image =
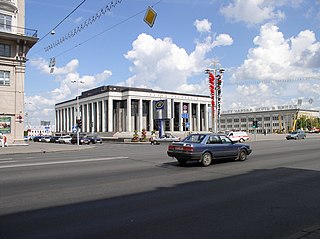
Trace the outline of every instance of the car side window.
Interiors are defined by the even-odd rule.
[[[219,137],[215,135],[212,135],[208,138],[207,143],[208,144],[217,144],[221,143],[220,140],[220,138]]]
[[[221,135],[220,137],[222,144],[231,144],[231,140],[225,136]]]

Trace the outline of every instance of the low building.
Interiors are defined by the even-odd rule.
[[[306,118],[319,118],[319,110],[314,110],[302,109],[295,105],[284,105],[286,106],[264,107],[253,109],[247,109],[235,110],[223,111],[220,118],[219,122],[218,127],[220,131],[245,131],[251,133],[257,132],[258,133],[287,133],[292,130],[295,126],[297,120],[303,116]],[[258,120],[258,127],[256,128],[253,127],[253,122]]]
[[[80,96],[70,100],[55,104],[55,124],[57,133],[68,133],[76,130],[77,119],[77,115],[80,120],[81,128],[81,132],[100,133],[108,132],[112,134],[118,132],[132,132],[136,131],[141,132],[143,128],[147,131],[159,130],[162,126],[163,131],[179,132],[188,131],[209,131],[209,114],[211,101],[210,96],[161,91],[149,89],[118,86],[102,86],[97,88],[82,92]],[[79,107],[79,114],[76,113]]]

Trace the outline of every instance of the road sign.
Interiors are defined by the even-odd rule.
[[[180,115],[182,116],[181,117],[185,119],[189,118],[189,114],[188,113],[184,113]]]
[[[75,124],[73,127],[72,125],[72,130],[73,132],[77,132],[77,126]]]
[[[185,124],[186,128],[190,128],[190,122],[186,122]]]
[[[144,20],[150,27],[153,27],[157,14],[153,9],[149,6],[147,10],[145,15]]]

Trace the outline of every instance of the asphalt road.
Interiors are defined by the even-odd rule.
[[[0,239],[24,238],[22,239],[52,238],[210,238],[302,238],[302,234],[315,233],[320,227],[320,138],[309,138],[305,140],[293,141],[272,141],[250,142],[253,152],[245,162],[217,162],[213,165],[205,168],[196,163],[190,163],[185,166],[180,166],[173,160],[166,156],[166,145],[144,145],[104,144],[78,151],[0,155]]]

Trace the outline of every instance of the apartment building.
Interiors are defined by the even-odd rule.
[[[24,89],[25,71],[27,59],[26,55],[29,50],[38,40],[36,30],[25,28],[25,0],[0,0],[0,100],[0,133],[6,134],[9,143],[18,143],[23,141],[24,125]]]

